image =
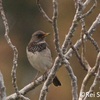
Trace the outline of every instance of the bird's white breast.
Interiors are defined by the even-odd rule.
[[[50,50],[46,47],[46,49],[45,49],[40,52],[35,52],[33,53],[28,51],[28,49],[26,49],[28,59],[31,64],[34,68],[42,73],[46,72],[48,70],[52,67],[52,59]]]

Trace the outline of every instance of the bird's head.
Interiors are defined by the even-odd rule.
[[[44,38],[50,34],[51,33],[46,33],[42,31],[37,31],[33,33],[32,36],[31,41],[37,42],[38,41],[42,41],[46,39]]]

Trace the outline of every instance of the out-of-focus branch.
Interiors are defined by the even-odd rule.
[[[51,20],[43,9],[40,3],[40,0],[38,0],[36,1],[39,9],[43,16],[48,22],[52,23],[52,18]]]
[[[6,89],[4,83],[3,76],[0,70],[0,100],[6,100]]]

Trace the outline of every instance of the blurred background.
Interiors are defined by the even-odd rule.
[[[11,40],[16,47],[17,47],[19,54],[18,64],[17,73],[17,81],[19,89],[23,88],[24,86],[33,81],[34,77],[36,74],[36,70],[33,69],[29,63],[26,56],[26,47],[31,37],[32,33],[38,30],[42,30],[46,32],[50,32],[52,34],[48,36],[47,41],[51,50],[53,59],[54,60],[56,56],[56,53],[53,40],[53,30],[51,24],[46,21],[40,13],[36,4],[36,0],[3,0],[3,4],[7,19],[9,24],[10,30],[9,37],[10,35]],[[4,26],[2,22],[1,15],[0,17],[0,69],[4,77],[5,84],[7,93],[7,95],[14,93],[14,89],[12,85],[11,74],[13,55],[12,49],[8,46],[8,45],[4,37]],[[73,0],[58,0],[59,4],[59,14],[58,23],[60,39],[61,45],[63,42],[66,34],[67,34],[72,22],[75,12],[74,4]],[[48,92],[47,100],[70,100],[72,99],[71,94],[71,83],[70,78],[65,68],[61,67],[57,73],[57,75],[62,83],[62,87],[56,87],[52,85],[49,89],[49,94]],[[86,73],[80,65],[75,55],[72,55],[74,56],[70,59],[70,63],[74,71],[74,72],[78,79],[78,92],[79,92],[82,81]],[[92,68],[94,66],[97,53],[93,45],[88,41],[86,44],[86,57]],[[86,29],[88,30],[92,23],[93,22],[100,11],[100,1],[98,0],[98,4],[97,7],[91,15],[86,18]],[[50,17],[51,19],[52,17],[52,0],[41,0],[41,3],[43,8]],[[40,86],[33,90],[29,92],[26,96],[27,96],[32,100],[38,100],[39,95],[42,85],[40,85]],[[80,25],[75,33],[75,34],[72,40],[74,44],[80,37],[81,27],[81,26],[82,25]],[[98,28],[93,36],[100,46],[100,27],[98,27]],[[88,91],[88,86],[92,84],[93,79],[91,79],[91,80],[86,88]],[[100,100],[100,98],[93,98],[90,100]],[[91,7],[92,3],[91,3],[85,11],[86,11]],[[100,91],[97,87],[96,91]]]

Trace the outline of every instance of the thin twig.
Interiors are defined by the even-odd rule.
[[[91,40],[89,41],[93,44],[97,51],[98,53],[100,50],[100,49],[96,41],[90,36],[89,36],[87,31],[86,31],[84,18],[86,15],[87,17],[88,14],[85,15],[85,16],[83,15],[84,17],[81,18],[82,30],[83,33],[87,36],[88,40]],[[96,4],[97,1],[95,0],[95,2],[93,6],[89,11],[88,13],[93,11],[93,10],[96,6],[97,2]],[[82,38],[83,42],[84,42],[83,36]],[[93,9],[92,10],[92,8],[93,8]]]
[[[93,45],[98,53],[99,51],[100,53],[100,48],[98,44],[94,39],[93,37],[92,39],[92,37],[87,34],[89,33],[86,33],[86,35],[88,39],[89,41],[90,39],[90,41]]]
[[[97,5],[97,1],[95,0],[94,0],[95,2],[91,8],[87,11],[88,12],[82,15],[81,13],[81,21],[80,19],[82,28],[81,36],[82,42],[82,58],[86,57],[85,56],[85,47],[84,40],[83,37],[85,33],[87,37],[88,35],[86,29],[86,28],[85,24],[86,26],[84,18],[90,14],[91,12],[92,14],[92,12],[96,6]],[[92,37],[89,37],[89,39],[93,44],[96,48],[97,49],[98,49],[98,45],[95,44],[98,44],[94,41],[93,41]],[[84,5],[83,7],[86,8],[84,7],[85,5],[85,3]]]
[[[94,0],[95,2],[91,8],[84,14],[80,17],[84,18],[92,13],[94,9],[95,9],[97,5],[97,1],[95,0]],[[85,5],[85,4],[84,3],[84,5]]]
[[[81,26],[83,27],[81,28],[81,40],[82,40],[82,53],[81,53],[81,57],[83,62],[85,62],[84,60],[85,60],[85,50],[86,48],[85,48],[85,42],[84,42],[84,38],[83,37],[85,33],[86,33],[87,31],[86,31],[85,21],[84,18],[81,18],[80,22],[81,22]],[[86,62],[87,62],[87,61]]]
[[[83,66],[84,70],[88,71],[90,68],[91,70],[91,68],[88,62],[86,62],[85,58],[83,61],[82,59],[78,52],[72,44],[71,47],[74,51],[81,65]]]
[[[52,19],[50,19],[46,13],[41,6],[40,1],[41,0],[37,0],[37,4],[39,9],[43,16],[48,22],[52,23]]]
[[[86,0],[84,3],[84,10],[90,2],[94,0]]]

